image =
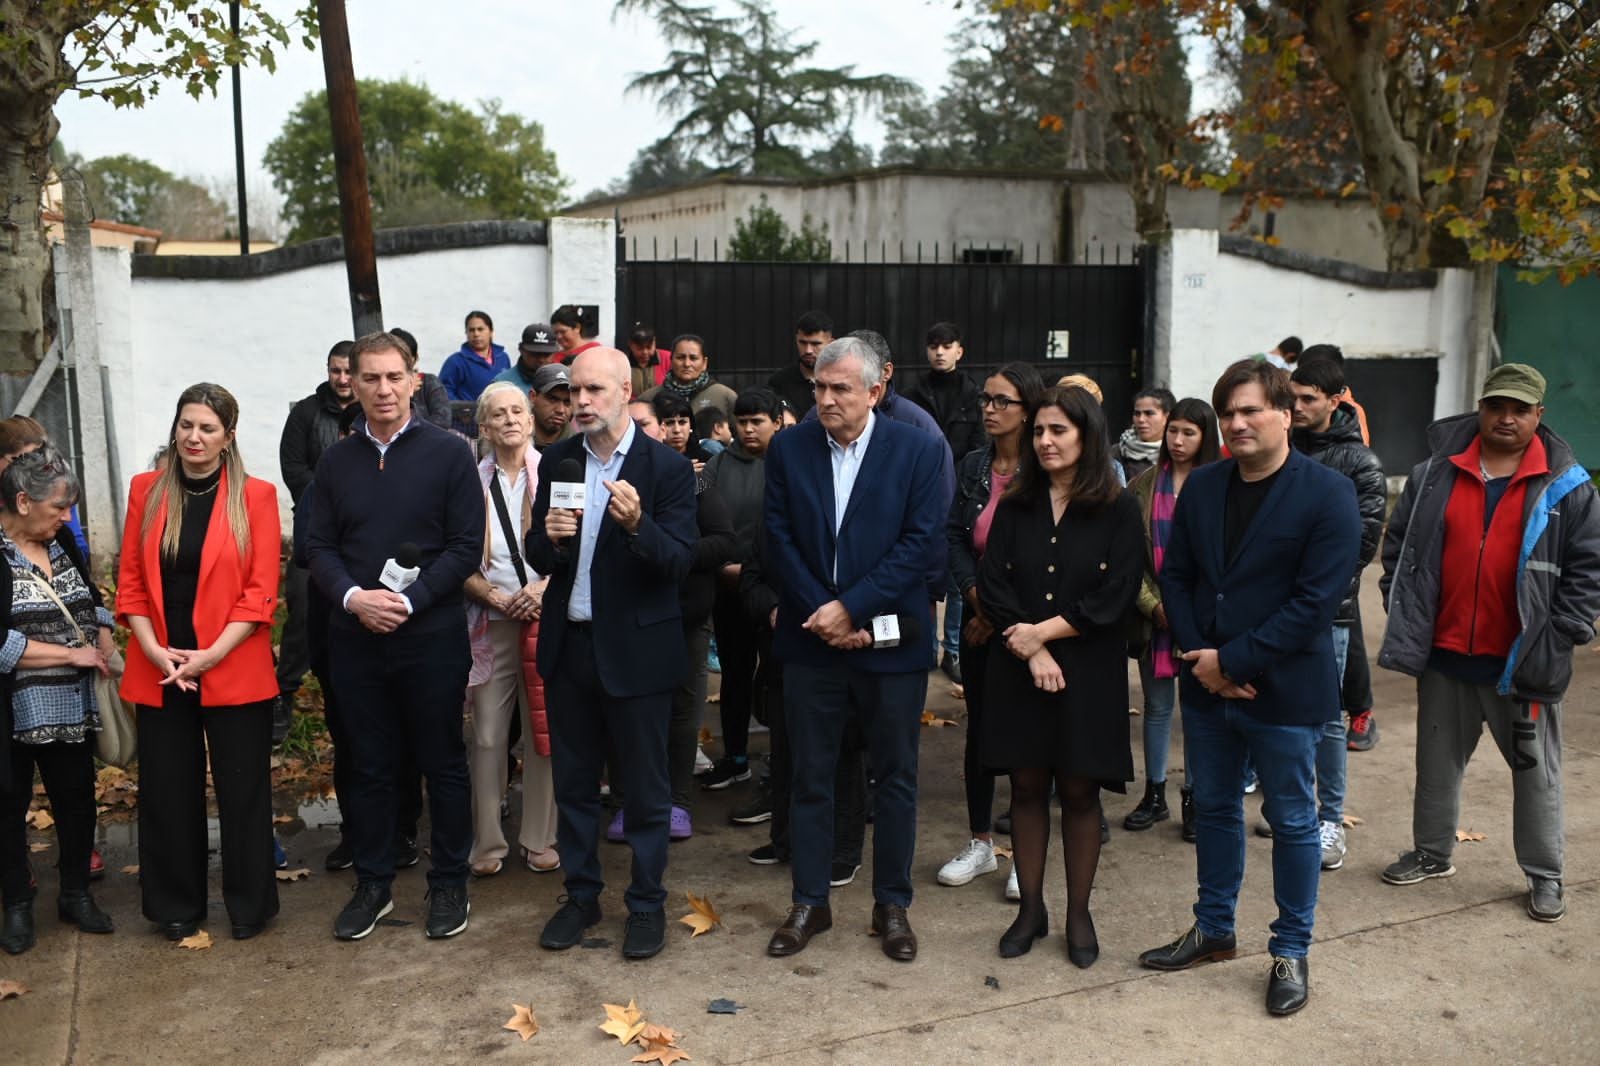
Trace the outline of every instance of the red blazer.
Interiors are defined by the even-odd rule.
[[[259,623],[256,631],[200,680],[202,706],[232,706],[272,699],[278,694],[271,640],[271,625],[278,600],[281,542],[279,511],[275,486],[265,481],[248,477],[244,490],[250,529],[250,548],[242,560],[227,521],[227,476],[224,470],[202,548],[200,581],[193,621],[200,647],[211,646],[228,623],[239,621]],[[164,498],[150,498],[157,485],[157,472],[137,474],[131,485],[121,553],[116,605],[117,618],[126,626],[128,616],[148,617],[162,646],[168,643],[161,579],[160,542],[165,526]],[[161,675],[136,640],[130,640],[120,692],[124,699],[149,706],[161,706],[165,690],[160,684]],[[147,505],[159,508],[146,537],[141,535]]]

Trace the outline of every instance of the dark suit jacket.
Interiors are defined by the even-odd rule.
[[[690,570],[692,544],[698,539],[696,494],[692,464],[674,451],[637,431],[617,476],[638,491],[643,511],[638,531],[631,537],[603,511],[590,574],[596,660],[601,681],[610,696],[627,698],[671,691],[688,677],[690,665],[682,627],[679,588]],[[558,670],[568,625],[567,614],[578,555],[577,537],[557,546],[544,534],[550,489],[560,462],[571,457],[585,465],[588,457],[581,434],[554,444],[543,451],[531,525],[525,541],[525,557],[534,570],[550,576],[542,610],[537,652],[538,671],[548,682]],[[585,512],[585,523],[597,516]]]
[[[1229,459],[1204,466],[1192,472],[1180,495],[1159,581],[1176,648],[1186,651],[1217,648],[1223,672],[1236,683],[1254,685],[1258,696],[1238,705],[1253,716],[1286,725],[1328,722],[1341,712],[1341,700],[1330,630],[1360,547],[1361,521],[1350,479],[1293,451],[1251,523],[1232,562],[1224,558],[1224,517],[1227,487],[1237,462]],[[1218,707],[1222,701],[1202,688],[1186,667],[1180,680],[1185,707]]]
[[[808,421],[777,434],[767,455],[765,509],[767,562],[780,598],[774,653],[783,661],[882,672],[905,672],[931,669],[935,663],[927,628],[931,623],[928,578],[929,559],[944,546],[943,528],[950,500],[943,481],[949,448],[942,438],[879,415],[876,421],[836,539],[832,466],[825,428],[817,421]],[[840,652],[800,627],[820,605],[840,599],[858,628],[868,627],[874,615],[899,614],[902,636],[898,647]]]

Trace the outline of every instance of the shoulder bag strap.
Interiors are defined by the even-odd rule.
[[[509,512],[507,502],[499,480],[498,468],[490,472],[490,492],[503,532],[507,540],[510,556],[521,586],[528,585],[528,577]]]
[[[94,647],[94,642],[89,638],[70,611],[48,581],[41,580],[36,574],[29,573],[28,578],[41,589],[52,602],[60,609],[62,613],[75,628],[86,646]]]

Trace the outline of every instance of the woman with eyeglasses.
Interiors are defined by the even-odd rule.
[[[1015,479],[1024,449],[1030,442],[1030,412],[1045,390],[1037,370],[1023,362],[1008,363],[985,381],[978,403],[988,444],[965,455],[958,464],[956,492],[947,529],[951,577],[968,611],[960,642],[959,660],[962,664],[967,716],[964,780],[971,837],[964,849],[941,868],[936,877],[941,885],[958,886],[998,869],[992,836],[996,773],[987,769],[980,753],[987,671],[993,627],[983,610],[978,593],[978,568],[999,501]],[[1014,866],[1007,885],[1007,898],[1018,898]]]

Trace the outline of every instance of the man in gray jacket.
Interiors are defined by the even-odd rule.
[[[1401,886],[1451,874],[1462,777],[1485,723],[1513,773],[1513,847],[1530,889],[1526,908],[1533,919],[1552,922],[1564,916],[1561,757],[1562,700],[1572,675],[1572,648],[1593,639],[1600,606],[1600,509],[1588,474],[1565,441],[1541,423],[1546,380],[1532,366],[1505,363],[1487,376],[1476,413],[1441,420],[1428,429],[1432,457],[1414,469],[1390,521],[1384,542],[1382,587],[1389,616],[1379,665],[1418,677],[1416,782],[1413,819],[1414,849],[1383,870],[1384,881]]]

